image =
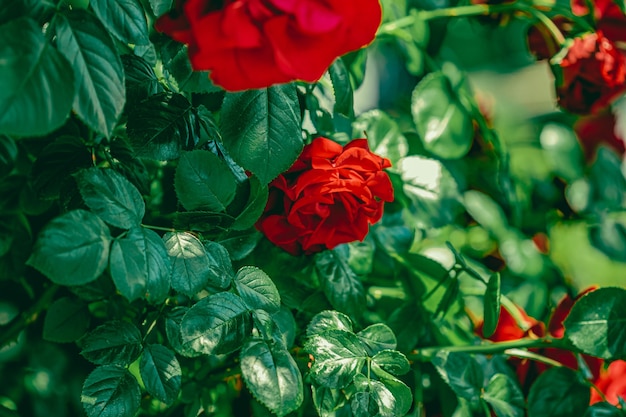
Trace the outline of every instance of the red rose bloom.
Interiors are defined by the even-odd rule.
[[[594,8],[593,13],[593,17],[596,23],[596,28],[604,33],[607,38],[614,42],[626,42],[626,16],[620,8],[617,1],[613,0],[594,0],[592,3]],[[588,6],[589,3],[585,0],[571,0],[571,6],[573,13],[579,16],[584,16],[590,13]]]
[[[619,136],[620,133],[615,129],[616,120],[615,115],[606,108],[599,113],[582,117],[577,120],[574,125],[574,129],[579,139],[585,154],[586,160],[591,160],[595,154],[598,147],[603,144],[608,146],[619,154],[623,154],[625,150],[624,139]]]
[[[299,158],[289,170],[274,180],[270,185],[269,199],[264,213],[255,226],[273,243],[294,255],[302,253],[309,254],[356,240],[363,240],[368,232],[369,226],[379,220],[383,213],[383,202],[393,201],[393,189],[389,177],[383,170],[391,166],[390,161],[373,154],[369,149],[366,139],[356,139],[344,147],[326,138],[319,137],[305,147]]]
[[[556,88],[560,106],[573,113],[583,114],[594,113],[608,105],[613,99],[626,90],[626,59],[610,40],[600,32],[585,35],[574,39],[572,45],[566,50],[566,54],[559,64],[562,71],[562,84]]]
[[[619,405],[619,397],[626,400],[626,361],[622,360],[618,360],[611,363],[607,368],[600,371],[600,376],[594,382],[595,386],[606,396],[606,401],[614,405]],[[603,401],[602,398],[596,390],[592,390],[590,404]]]
[[[358,49],[372,42],[381,20],[381,8],[379,0],[344,0],[338,1],[314,0],[179,0],[175,11],[160,18],[155,27],[180,42],[188,44],[191,62],[194,70],[209,70],[211,79],[218,85],[230,91],[268,87],[273,84],[289,82],[294,80],[317,81],[336,58],[350,51]]]

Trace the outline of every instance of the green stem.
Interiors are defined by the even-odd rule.
[[[35,322],[40,316],[42,312],[48,308],[56,292],[60,287],[57,285],[50,285],[44,292],[34,305],[31,308],[24,312],[17,318],[12,321],[6,326],[0,326],[0,349],[17,338],[21,331]]]
[[[162,231],[169,232],[176,232],[176,230],[177,229],[158,226],[142,224],[141,226],[149,229]]]
[[[440,351],[469,353],[490,354],[504,353],[510,349],[538,348],[549,347],[558,347],[562,344],[560,339],[555,339],[548,337],[539,339],[530,339],[528,338],[502,342],[488,342],[476,345],[436,347],[430,347],[417,350],[415,353],[407,355],[410,360],[429,361]]]
[[[529,8],[523,8],[534,17],[538,19],[546,28],[551,34],[555,41],[562,47],[565,45],[566,40],[563,34],[556,24],[546,15],[542,12],[529,6]]]
[[[491,412],[487,403],[487,402],[482,399],[480,401],[484,412],[486,417],[490,417],[491,416]]]
[[[513,349],[508,349],[503,352],[505,355],[517,357],[525,359],[529,359],[538,362],[544,363],[544,364],[556,367],[561,367],[565,365],[557,361],[536,353],[530,351],[517,348],[511,348]]]

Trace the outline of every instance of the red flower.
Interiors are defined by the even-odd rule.
[[[614,42],[626,42],[626,16],[619,7],[617,0],[594,0],[592,3],[594,7],[593,16],[596,22],[596,26],[598,30],[603,32],[607,38]],[[571,0],[571,8],[575,15],[584,16],[590,13],[588,6],[589,2],[585,0]]]
[[[549,59],[559,52],[560,47],[549,30],[543,24],[539,23],[529,27],[527,35],[527,42],[530,52],[539,60]],[[553,21],[562,33],[566,35],[570,32],[572,25],[571,21],[562,16],[554,16]]]
[[[180,42],[188,44],[191,62],[194,70],[211,70],[210,78],[217,84],[231,91],[266,87],[273,84],[301,80],[312,82],[318,80],[337,57],[367,45],[374,39],[376,31],[381,21],[381,8],[379,0],[343,0],[339,1],[307,0],[179,0],[175,11],[163,16],[157,21],[156,28]]]
[[[366,139],[356,139],[344,147],[326,138],[319,137],[306,146],[298,159],[288,171],[277,178],[270,185],[270,195],[265,211],[255,226],[273,243],[294,255],[302,253],[309,254],[356,240],[364,240],[370,225],[382,218],[384,201],[389,202],[393,200],[393,189],[389,177],[383,170],[391,166],[390,161],[373,154],[369,149]]]
[[[562,83],[556,88],[560,106],[573,113],[583,114],[594,113],[608,105],[613,99],[626,90],[626,58],[600,31],[575,38],[572,45],[567,48],[565,57],[561,61],[559,65],[562,70]]]
[[[618,396],[626,400],[626,361],[622,360],[618,360],[611,363],[607,368],[600,371],[600,376],[593,382],[596,386],[605,396],[608,402],[614,405],[618,405],[619,403]],[[590,404],[603,401],[602,398],[596,390],[592,390]]]
[[[616,122],[615,115],[608,109],[604,109],[598,113],[582,117],[577,120],[574,125],[574,129],[580,141],[587,160],[591,160],[595,154],[596,149],[603,144],[607,145],[612,149],[621,154],[625,152],[624,138],[619,137],[615,126]]]

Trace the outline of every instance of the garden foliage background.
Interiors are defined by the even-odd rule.
[[[626,21],[623,1],[532,1],[482,2],[413,0],[307,1],[37,0],[3,0],[0,6],[0,193],[0,416],[310,416],[623,416],[626,370],[626,228],[622,138],[626,138]]]

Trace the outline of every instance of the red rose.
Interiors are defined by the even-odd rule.
[[[622,360],[618,360],[611,363],[607,368],[600,371],[600,377],[593,381],[597,388],[605,395],[607,402],[617,406],[619,403],[618,396],[626,400],[626,361]],[[595,389],[591,391],[591,396],[590,405],[604,400]]]
[[[616,121],[615,115],[607,109],[605,109],[596,114],[585,116],[578,119],[574,125],[574,129],[584,150],[586,159],[591,160],[595,154],[596,149],[603,144],[608,146],[620,154],[623,154],[625,150],[624,139],[619,136],[619,132],[615,128]]]
[[[619,7],[617,0],[595,0],[590,3],[594,5],[593,16],[596,23],[596,28],[604,33],[607,38],[614,42],[626,42],[626,16]],[[584,16],[590,13],[588,6],[590,2],[583,0],[571,0],[571,6],[573,13],[580,16]]]
[[[179,0],[175,11],[160,18],[155,27],[180,42],[188,44],[191,62],[194,70],[209,70],[211,79],[218,85],[230,91],[268,87],[273,84],[301,80],[310,82],[317,81],[336,58],[350,51],[358,49],[372,42],[381,20],[381,8],[379,0],[344,0],[338,1],[312,0]]]
[[[383,202],[393,201],[393,189],[389,177],[383,170],[391,166],[390,161],[373,154],[369,149],[366,139],[356,139],[344,147],[326,138],[319,137],[305,147],[301,155],[291,168],[271,183],[269,198],[265,211],[255,226],[273,243],[294,255],[304,253],[308,254],[356,240],[363,240],[368,232],[369,226],[379,220],[383,213]]]
[[[605,37],[600,31],[575,38],[572,45],[567,48],[566,54],[559,64],[562,71],[562,84],[556,88],[560,106],[573,113],[583,114],[594,113],[608,105],[613,99],[626,90],[626,59],[610,40]]]

